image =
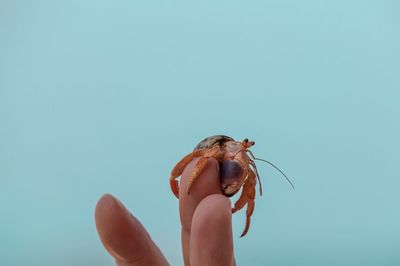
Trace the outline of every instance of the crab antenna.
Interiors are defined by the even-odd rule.
[[[295,188],[293,184],[287,176],[276,166],[272,163],[266,160],[258,158],[255,157],[252,152],[248,150],[251,155],[255,161],[256,160],[257,160],[265,162],[269,164],[281,173],[292,187],[295,191]]]

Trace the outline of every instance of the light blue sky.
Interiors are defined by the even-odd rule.
[[[254,153],[277,164],[291,177],[296,186],[296,192],[268,165],[258,164],[266,195],[258,199],[249,234],[244,239],[238,239],[244,223],[244,212],[234,215],[235,250],[239,265],[399,265],[400,227],[399,156],[400,116],[400,7],[397,1],[113,1],[0,1],[0,265],[112,265],[112,261],[101,246],[94,227],[93,210],[97,199],[105,192],[115,194],[143,222],[173,265],[181,265],[179,226],[177,203],[167,186],[171,167],[202,138],[215,134],[225,134],[241,140],[246,137],[256,141]]]

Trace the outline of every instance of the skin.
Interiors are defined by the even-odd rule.
[[[182,228],[181,233],[183,258],[185,266],[210,265],[229,266],[236,265],[233,250],[231,201],[221,193],[218,163],[215,159],[210,158],[204,170],[192,185],[190,194],[186,194],[189,178],[198,159],[194,159],[185,169],[182,175],[180,184],[179,209]],[[169,264],[157,245],[152,240],[149,234],[139,220],[130,213],[119,200],[111,195],[107,194],[100,198],[95,209],[95,218],[97,230],[100,238],[105,248],[115,260],[116,266],[169,265]]]

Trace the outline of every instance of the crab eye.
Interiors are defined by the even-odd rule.
[[[246,142],[250,141],[246,138],[242,141]]]

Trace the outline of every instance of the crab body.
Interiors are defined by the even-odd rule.
[[[250,225],[250,219],[254,209],[256,178],[259,178],[256,166],[252,158],[255,158],[249,149],[255,143],[246,139],[240,142],[230,137],[222,135],[215,135],[207,138],[200,142],[191,153],[187,155],[178,162],[171,172],[170,183],[171,188],[176,197],[179,198],[179,188],[177,179],[182,173],[185,167],[195,158],[199,158],[189,179],[189,184],[186,193],[190,193],[191,185],[202,172],[206,166],[209,158],[215,158],[219,163],[221,186],[221,191],[225,196],[230,197],[234,195],[243,187],[240,197],[235,203],[232,209],[233,213],[241,209],[247,205],[246,216],[246,224],[241,237],[247,233]],[[260,184],[260,194],[262,194],[261,183]]]

